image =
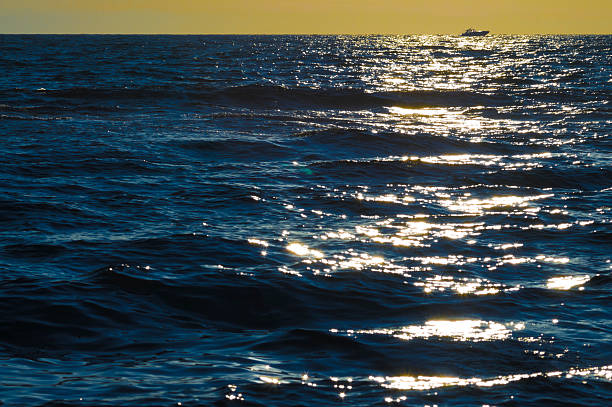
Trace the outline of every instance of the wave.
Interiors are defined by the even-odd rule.
[[[612,178],[612,170],[604,168],[571,168],[546,167],[542,168],[537,168],[527,171],[515,171],[501,170],[491,174],[469,176],[477,183],[484,183],[502,185],[508,185],[526,187],[571,189],[581,191],[596,191],[610,186]]]
[[[498,106],[515,104],[514,99],[510,94],[500,93],[488,94],[462,90],[423,90],[370,92],[362,89],[334,87],[330,88],[290,87],[273,85],[251,84],[253,85],[233,86],[221,89],[206,85],[173,86],[163,85],[128,88],[112,88],[78,87],[62,89],[47,89],[36,91],[18,88],[2,92],[6,98],[27,95],[40,103],[51,100],[66,103],[90,105],[96,103],[113,103],[117,105],[128,103],[145,103],[153,105],[169,100],[187,103],[211,103],[238,106],[269,108],[328,108],[353,110],[358,109],[368,109],[395,106],[404,107]]]
[[[433,163],[409,160],[364,159],[327,160],[315,161],[308,165],[311,170],[318,178],[350,180],[366,179],[373,182],[385,181],[391,183],[408,181],[422,183],[439,182],[443,181],[452,185],[468,186],[473,185],[502,185],[514,187],[543,188],[556,188],[581,191],[596,191],[609,186],[612,175],[612,171],[608,169],[568,168],[538,168],[530,170],[510,170],[500,169],[493,171],[485,165],[473,164],[458,165],[446,163]]]
[[[348,109],[364,109],[396,106],[403,107],[438,107],[492,105],[492,106],[512,104],[514,99],[506,94],[484,94],[470,91],[438,90],[393,91],[383,92],[368,92],[360,89],[342,88],[329,88],[325,89],[307,88],[291,88],[279,86],[261,85],[248,85],[226,88],[215,95],[223,100],[231,101],[232,103],[273,107],[310,107]]]
[[[604,100],[607,96],[607,92],[582,89],[534,89],[525,86],[540,83],[532,79],[524,78],[505,77],[492,79],[488,81],[499,84],[524,85],[514,93],[504,93],[498,90],[494,93],[484,93],[462,90],[369,91],[355,88],[325,88],[291,87],[257,84],[227,87],[220,89],[209,85],[171,86],[153,86],[129,88],[98,88],[78,87],[65,89],[32,91],[24,89],[16,89],[5,91],[6,97],[22,95],[27,95],[40,106],[12,107],[6,104],[0,107],[0,111],[38,111],[44,113],[52,113],[58,110],[62,111],[87,110],[93,107],[114,110],[144,105],[154,106],[166,103],[179,103],[185,106],[209,104],[263,109],[337,109],[352,110],[375,109],[394,106],[418,108],[431,107],[483,107],[516,106],[521,99],[552,102],[569,100],[585,102],[598,98]]]
[[[148,100],[172,96],[170,87],[155,86],[151,87],[117,88],[112,87],[106,88],[84,87],[78,87],[63,89],[58,89],[40,90],[38,94],[53,98],[64,99],[86,100],[89,101],[93,100],[102,101],[107,100],[120,102],[132,100]]]
[[[492,78],[488,80],[489,82],[503,85],[507,84],[514,85],[534,85],[541,84],[541,81],[535,79],[529,78],[518,77],[508,76],[498,77]]]
[[[287,158],[296,153],[288,148],[271,141],[261,140],[249,140],[233,138],[232,139],[190,140],[179,142],[178,146],[188,151],[206,155],[212,159],[221,158],[231,158],[232,161],[239,160],[256,161],[283,158]],[[177,143],[172,144],[177,146]]]
[[[589,281],[585,283],[585,286],[590,288],[597,289],[603,289],[612,286],[612,272],[607,274],[599,274],[595,276],[591,277]],[[611,237],[612,233],[609,233],[607,238],[609,239]]]
[[[591,103],[594,101],[609,101],[610,95],[608,91],[600,89],[595,90],[591,89],[579,88],[574,87],[570,88],[556,88],[552,89],[547,87],[548,88],[525,88],[518,92],[517,96],[530,100],[545,102],[555,102],[567,104],[572,103]]]
[[[28,244],[16,244],[4,246],[3,251],[10,256],[22,259],[25,258],[30,258],[43,259],[57,256],[63,253],[67,250],[63,245],[53,244],[42,244],[30,243]]]
[[[399,132],[387,131],[377,132],[355,127],[332,127],[320,130],[312,130],[293,134],[291,141],[295,144],[301,143],[300,150],[306,150],[319,147],[329,150],[333,146],[332,153],[342,156],[343,154],[368,153],[398,155],[414,155],[423,154],[432,155],[453,153],[458,154],[466,153],[473,154],[514,154],[525,151],[525,146],[515,146],[511,144],[486,142],[474,143],[470,141],[422,132],[409,134]]]

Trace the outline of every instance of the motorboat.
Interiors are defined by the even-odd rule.
[[[479,31],[472,28],[468,28],[465,32],[460,35],[463,36],[486,36],[489,32],[490,31],[482,30],[484,31]]]

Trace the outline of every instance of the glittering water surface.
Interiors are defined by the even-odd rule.
[[[611,36],[462,38],[458,37],[112,36],[0,36],[0,133],[2,137],[0,197],[0,400],[7,405],[334,405],[606,405],[612,399],[611,290],[612,229]]]

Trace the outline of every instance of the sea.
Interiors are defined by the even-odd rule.
[[[0,50],[0,406],[14,406],[606,406],[612,401],[612,36],[305,36],[1,35]]]

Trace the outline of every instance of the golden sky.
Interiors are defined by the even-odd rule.
[[[337,0],[98,0],[0,0],[0,33],[201,33],[205,34],[248,33],[331,33],[362,34],[374,33],[393,34],[456,34],[471,26],[501,34],[548,34],[581,33],[612,34],[612,0]]]

